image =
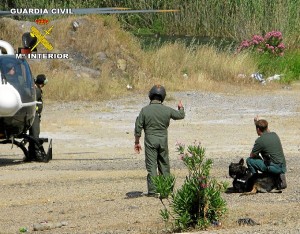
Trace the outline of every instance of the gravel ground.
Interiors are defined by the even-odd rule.
[[[133,152],[133,131],[135,119],[142,107],[148,104],[147,96],[133,94],[126,98],[104,102],[82,102],[62,103],[46,102],[42,122],[42,137],[50,137],[53,141],[53,160],[47,164],[39,163],[22,163],[21,150],[10,145],[1,146],[0,171],[1,196],[0,211],[0,233],[18,233],[23,226],[31,233],[162,233],[164,225],[158,212],[162,207],[158,199],[145,197],[129,198],[129,194],[146,191],[146,173],[144,163],[144,154],[138,155]],[[169,141],[171,169],[177,178],[177,186],[181,185],[187,172],[175,151],[175,145],[177,141],[190,144],[197,140],[206,148],[207,157],[214,159],[212,173],[218,180],[232,182],[228,175],[228,164],[238,161],[242,157],[247,157],[257,136],[253,124],[253,117],[258,115],[268,120],[271,130],[277,132],[281,138],[286,156],[288,168],[287,176],[288,188],[281,194],[259,194],[241,197],[237,194],[223,194],[228,204],[228,213],[220,226],[200,233],[300,233],[299,215],[300,187],[297,173],[300,169],[299,156],[300,145],[299,140],[300,126],[299,89],[293,88],[270,91],[254,91],[250,94],[240,91],[229,93],[187,92],[171,93],[164,104],[176,108],[178,100],[182,100],[186,110],[186,118],[181,121],[173,121],[169,129]],[[239,218],[250,218],[260,224],[253,226],[240,226],[236,223]],[[43,222],[52,225],[50,230],[33,231],[34,225]]]

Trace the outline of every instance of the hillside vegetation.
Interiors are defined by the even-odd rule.
[[[212,46],[192,47],[187,48],[182,43],[167,44],[155,50],[149,51],[143,51],[137,38],[122,30],[117,19],[112,16],[84,16],[80,17],[71,17],[53,20],[46,26],[40,26],[28,21],[18,21],[4,18],[0,21],[1,35],[3,39],[12,43],[15,48],[20,47],[22,33],[30,30],[31,24],[42,30],[54,26],[51,34],[47,37],[54,47],[54,52],[69,53],[70,59],[66,60],[29,60],[34,74],[44,73],[48,76],[50,81],[45,89],[47,98],[57,100],[100,100],[115,97],[126,94],[130,91],[148,91],[153,84],[160,83],[166,86],[168,90],[202,89],[203,90],[218,89],[221,83],[246,84],[253,84],[253,79],[240,78],[239,74],[243,74],[247,77],[257,69],[256,64],[247,53],[234,55],[227,51],[220,51]],[[72,26],[74,21],[78,22],[79,26],[75,31]],[[38,46],[39,52],[46,52],[43,46]]]
[[[30,61],[34,75],[44,73],[50,78],[50,82],[45,89],[48,98],[64,100],[99,100],[116,97],[136,91],[145,92],[155,83],[160,83],[166,86],[168,90],[200,89],[205,90],[229,90],[235,87],[247,86],[259,83],[250,77],[254,72],[261,72],[265,78],[278,74],[282,75],[281,82],[290,83],[295,80],[300,80],[300,52],[299,48],[300,32],[300,17],[299,12],[300,0],[249,1],[189,0],[180,1],[176,0],[148,1],[116,0],[91,0],[87,1],[73,0],[64,1],[52,0],[5,0],[0,3],[0,7],[4,10],[15,8],[36,8],[40,9],[63,8],[86,8],[114,6],[125,7],[132,9],[176,9],[180,11],[169,13],[123,14],[106,16],[100,15],[61,17],[57,16],[50,18],[50,24],[41,26],[34,23],[36,16],[27,17],[17,16],[15,20],[8,18],[0,18],[0,37],[12,43],[16,49],[21,46],[21,36],[23,32],[30,31],[30,26],[34,25],[43,31],[54,25],[51,35],[46,36],[54,46],[55,52],[66,53],[70,55],[70,60],[50,60]],[[139,39],[132,35],[151,34],[184,35],[229,38],[239,43],[244,40],[249,39],[254,35],[264,35],[271,31],[280,31],[284,37],[285,52],[284,56],[280,57],[253,54],[253,50],[236,53],[236,48],[226,48],[221,50],[213,45],[198,46],[194,45],[187,47],[181,42],[166,43],[162,46],[147,51],[141,50]],[[80,26],[75,30],[72,25],[76,21]],[[39,52],[43,52],[43,46],[38,46]]]

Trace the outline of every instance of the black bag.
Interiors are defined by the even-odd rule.
[[[278,189],[283,189],[287,188],[287,186],[285,174],[281,173],[283,174],[280,174],[278,179],[278,183],[277,186],[278,184]]]
[[[271,162],[271,159],[269,155],[262,157],[264,158],[264,162],[267,167],[270,166]]]

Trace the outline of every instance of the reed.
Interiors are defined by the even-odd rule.
[[[224,1],[216,0],[184,0],[140,1],[126,0],[118,4],[135,9],[163,8],[174,9],[178,9],[179,12],[164,14],[145,14],[138,17],[133,17],[130,15],[124,16],[120,16],[131,28],[137,30],[138,28],[151,26],[154,32],[159,28],[163,28],[162,33],[180,35],[184,35],[205,36],[233,38],[237,40],[241,40],[254,34],[262,34],[267,31],[278,30],[283,32],[285,36],[292,35],[299,35],[300,29],[300,16],[299,12],[300,4],[300,0],[276,0],[272,1],[256,0],[228,0]],[[161,27],[153,27],[156,22],[161,22]],[[115,1],[111,0],[108,4],[114,4]]]
[[[300,6],[300,0],[275,0],[271,1],[259,0],[191,0],[151,0],[147,1],[125,0],[120,1],[110,0],[91,0],[87,1],[75,0],[62,1],[54,0],[7,0],[0,3],[1,9],[6,9],[14,7],[23,8],[29,7],[40,8],[50,8],[67,7],[71,8],[94,7],[104,7],[111,6],[127,7],[133,9],[176,9],[180,12],[168,13],[159,13],[155,14],[151,13],[139,14],[122,14],[118,16],[123,26],[131,31],[138,33],[143,32],[180,35],[207,36],[227,38],[232,38],[239,41],[254,34],[263,34],[266,32],[275,30],[283,32],[284,35],[291,38],[292,44],[298,44],[300,31],[300,16],[299,12]]]

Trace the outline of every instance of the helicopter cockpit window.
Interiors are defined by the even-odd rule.
[[[27,75],[25,66],[22,62],[22,61],[17,59],[13,57],[8,57],[2,56],[4,57],[0,57],[0,63],[1,77],[4,77],[8,83],[9,83],[14,86],[26,86],[26,81]]]
[[[20,93],[24,93],[22,95],[22,99],[26,99],[32,97],[34,94],[32,81],[31,77],[31,73],[28,65],[26,61],[17,59],[15,57],[5,56],[0,56],[0,64],[1,78],[2,82],[4,81],[10,84],[16,88]]]

